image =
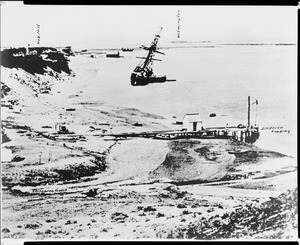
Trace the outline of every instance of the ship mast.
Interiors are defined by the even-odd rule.
[[[251,107],[250,109],[251,105],[251,100],[250,102],[251,98],[252,97],[248,96],[248,120],[247,127],[250,128],[251,124],[250,119],[251,111],[250,112]],[[253,98],[252,99],[256,101],[253,103],[252,104],[256,103],[254,104],[256,104],[256,109],[257,111],[258,100]],[[256,122],[255,123],[256,125]]]
[[[162,27],[161,27],[157,34],[156,34],[154,39],[151,44],[149,48],[142,47],[149,51],[143,66],[142,69],[145,69],[153,59],[152,60],[153,54],[155,51],[156,53],[158,39],[159,39],[161,31],[162,31]]]
[[[250,128],[250,96],[248,96],[248,122],[247,127]]]
[[[160,29],[158,33],[156,34],[154,39],[149,47],[142,46],[143,49],[148,50],[148,52],[147,57],[137,57],[140,58],[146,59],[145,60],[141,68],[143,69],[141,70],[145,70],[148,65],[149,67],[150,62],[154,61],[152,60],[156,60],[161,61],[153,58],[154,52],[161,53],[159,54],[164,54],[164,53],[157,51],[157,46],[158,40],[160,36],[160,34],[163,28],[161,26]]]

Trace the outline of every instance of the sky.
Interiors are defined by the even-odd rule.
[[[16,47],[31,45],[29,46],[67,46],[93,48],[101,48],[105,45],[127,45],[139,43],[149,44],[160,27],[163,27],[161,42],[177,40],[192,41],[209,41],[217,43],[297,43],[297,7],[285,6],[177,6],[80,6],[25,5],[21,2],[5,2],[1,7],[1,47],[9,46]],[[37,29],[39,24],[40,42],[37,45]],[[178,20],[180,29],[180,39],[177,38]],[[178,11],[180,11],[180,21],[178,17]]]

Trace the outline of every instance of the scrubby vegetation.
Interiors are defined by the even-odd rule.
[[[70,69],[68,65],[68,57],[71,53],[70,49],[66,49],[65,48],[66,52],[62,52],[55,48],[41,47],[34,48],[28,48],[28,50],[25,48],[18,48],[4,49],[1,53],[1,66],[9,68],[20,68],[32,74],[44,74],[47,67],[51,68],[56,72],[61,73],[62,71],[69,74],[71,73]]]
[[[209,218],[203,217],[197,222],[191,223],[187,226],[178,227],[167,231],[161,232],[156,235],[161,238],[193,239],[224,239],[244,237],[251,237],[260,236],[265,239],[267,238],[272,239],[288,238],[287,230],[297,230],[298,226],[297,217],[298,214],[297,203],[297,188],[293,191],[287,191],[276,198],[270,197],[270,200],[261,204],[250,203],[245,206],[238,206],[231,212],[227,212],[222,215],[215,215]]]

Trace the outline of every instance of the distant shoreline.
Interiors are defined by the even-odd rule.
[[[235,43],[215,44],[211,43],[210,45],[195,45],[194,42],[192,46],[187,45],[181,46],[160,46],[159,49],[164,49],[191,48],[214,48],[217,46],[242,46],[240,45],[249,46],[296,46],[296,44],[290,43],[265,43],[267,44],[261,43]],[[91,49],[85,49],[88,51],[98,51],[98,50],[102,51],[109,50],[113,51],[117,50],[121,50],[121,48],[93,48]],[[142,50],[144,49],[137,47],[139,48],[131,48],[134,50]],[[190,43],[186,43],[184,44],[188,44]],[[79,52],[81,51],[76,51]]]
[[[199,44],[198,46],[195,42],[185,42],[183,43],[178,43],[181,44],[186,44],[183,46],[160,46],[159,49],[165,49],[186,48],[214,48],[217,46],[296,46],[296,43],[211,43],[208,45],[203,45]],[[116,48],[116,47],[111,48],[107,47],[108,48],[103,47],[105,48],[84,48],[86,49],[80,48],[73,48],[78,52],[82,52],[83,50],[90,51],[107,51],[105,50],[115,51],[120,50],[125,47],[120,47]],[[17,48],[21,48],[19,47],[8,46],[2,47],[1,45],[1,51],[5,49]],[[134,47],[133,50],[142,50],[142,48],[138,47]],[[50,46],[56,48],[61,48],[66,46]],[[36,47],[32,47],[30,48],[34,48]],[[37,47],[40,48],[42,47]]]

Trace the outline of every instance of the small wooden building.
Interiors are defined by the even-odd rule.
[[[187,130],[188,131],[198,131],[202,129],[202,121],[200,117],[199,113],[193,113],[189,114],[185,114],[185,116],[183,118],[183,128]]]

